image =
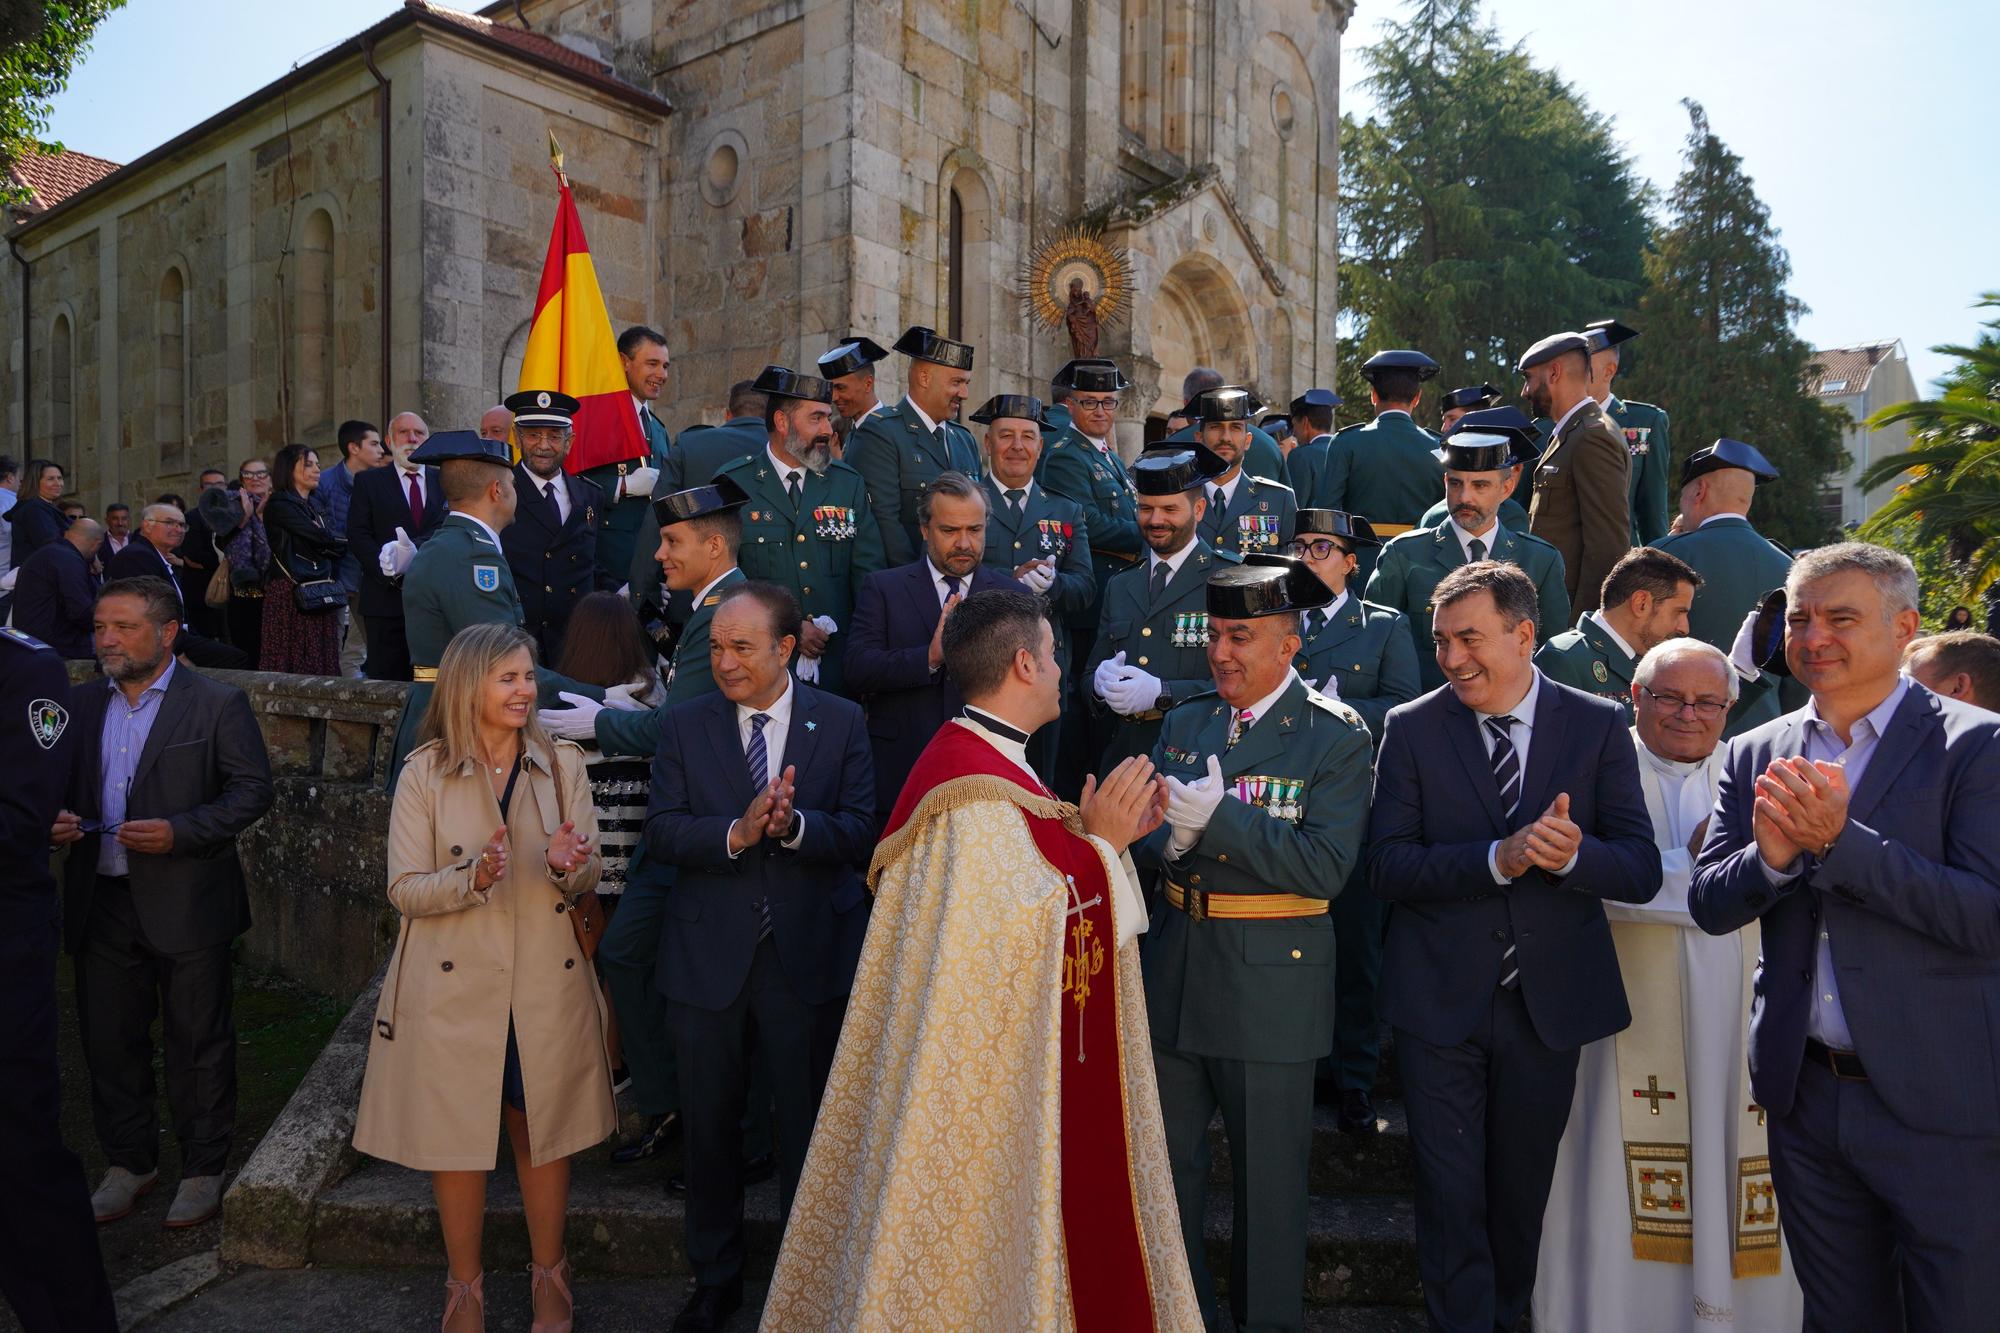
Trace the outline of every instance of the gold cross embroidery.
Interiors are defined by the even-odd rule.
[[[1657,1116],[1661,1113],[1659,1104],[1663,1100],[1676,1100],[1676,1094],[1671,1091],[1661,1091],[1658,1086],[1658,1076],[1648,1075],[1646,1089],[1632,1089],[1632,1095],[1636,1098],[1648,1099],[1650,1103],[1650,1114]]]
[[[1072,997],[1078,1011],[1078,1063],[1085,1060],[1082,1022],[1084,1009],[1091,992],[1091,978],[1103,970],[1105,959],[1104,944],[1096,935],[1095,924],[1084,915],[1085,909],[1102,902],[1102,896],[1095,897],[1087,902],[1081,901],[1073,877],[1066,876],[1072,906],[1067,914],[1074,919],[1068,931],[1069,943],[1063,962],[1062,991]]]

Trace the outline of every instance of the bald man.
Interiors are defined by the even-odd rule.
[[[477,432],[480,438],[509,443],[513,424],[513,415],[504,405],[496,404],[488,408],[481,414]]]
[[[444,496],[437,469],[410,462],[410,456],[430,434],[427,423],[415,412],[405,411],[390,419],[388,445],[394,465],[370,469],[354,477],[348,516],[348,546],[360,565],[361,579],[358,606],[364,620],[367,650],[362,673],[372,680],[411,680],[411,664],[403,619],[401,575],[385,576],[380,565],[381,548],[393,546],[403,569],[445,516]]]

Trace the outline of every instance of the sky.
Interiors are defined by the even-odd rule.
[[[1743,159],[1794,263],[1792,291],[1810,307],[1801,335],[1823,347],[1901,338],[1921,387],[1951,364],[1928,350],[1934,344],[1972,341],[1981,321],[1971,305],[1981,291],[2000,290],[2000,172],[1990,170],[1991,134],[1975,143],[1972,125],[1991,124],[1992,52],[2000,49],[2000,3],[1991,0],[1678,0],[1580,5],[1574,0],[1488,0],[1484,11],[1508,41],[1521,41],[1537,63],[1561,72],[1596,110],[1609,116],[1642,176],[1669,190],[1689,129],[1681,98],[1702,102],[1715,132]],[[53,109],[51,133],[67,147],[122,162],[135,158],[393,11],[396,0],[324,0],[275,8],[268,0],[130,0],[105,23]],[[1361,0],[1344,45],[1342,108],[1366,116],[1365,65],[1358,54],[1405,5]],[[164,70],[189,72],[163,82]]]

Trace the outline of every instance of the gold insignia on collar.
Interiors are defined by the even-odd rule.
[[[1293,725],[1293,718],[1287,715],[1280,718],[1280,726],[1289,727]]]

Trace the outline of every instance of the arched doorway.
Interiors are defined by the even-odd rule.
[[[1248,383],[1257,376],[1257,350],[1241,289],[1225,269],[1210,256],[1197,254],[1182,258],[1166,273],[1150,306],[1151,355],[1158,364],[1160,392],[1148,415],[1162,419],[1182,405],[1181,384],[1187,372],[1204,364],[1220,371],[1228,383]]]

